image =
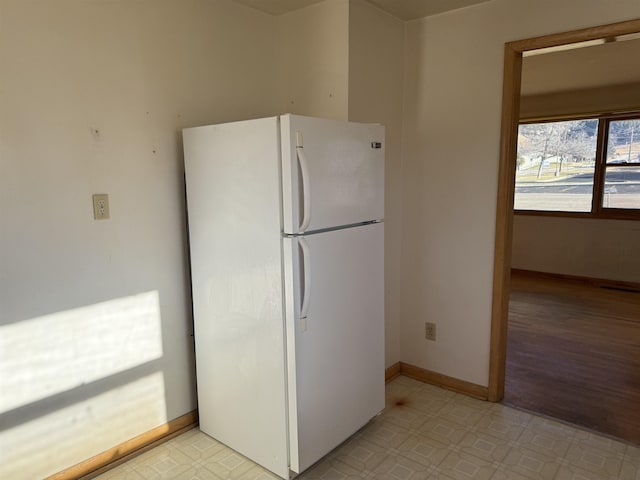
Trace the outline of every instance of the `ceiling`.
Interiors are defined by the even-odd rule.
[[[521,91],[522,95],[533,95],[635,83],[640,81],[640,63],[636,59],[640,58],[640,40],[636,38],[624,41],[616,41],[574,49],[557,51],[539,55],[527,56],[523,59]]]
[[[477,4],[486,2],[491,0],[365,0],[394,16],[403,20],[411,20]],[[233,0],[236,2],[256,9],[272,15],[278,15],[324,1],[325,0]]]

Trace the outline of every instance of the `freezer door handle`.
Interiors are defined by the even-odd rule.
[[[308,168],[308,163],[305,156],[302,144],[302,135],[297,131],[297,141],[296,152],[301,174],[302,182],[303,212],[303,216],[302,221],[299,227],[299,232],[304,233],[309,226],[310,222],[311,209],[310,192],[310,178]]]
[[[303,257],[302,265],[304,274],[304,291],[300,315],[300,319],[306,319],[308,314],[311,288],[311,271],[310,252],[308,244],[304,238],[298,236],[298,241],[302,251]]]

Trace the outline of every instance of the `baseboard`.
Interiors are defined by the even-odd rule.
[[[545,272],[522,269],[516,269],[514,268],[510,270],[514,274],[525,276],[551,279],[575,281],[601,288],[607,288],[640,292],[640,283],[634,282],[616,280],[582,276]]]
[[[400,362],[397,362],[385,370],[385,383],[389,382],[400,375],[401,373],[401,366]]]
[[[75,480],[80,479],[87,480],[93,478],[102,473],[192,428],[198,424],[197,409],[162,425],[97,455],[72,467],[50,476],[45,480]],[[488,396],[488,388],[424,369],[402,362],[397,362],[385,370],[385,381],[388,382],[401,375],[416,379],[436,386],[481,399],[486,400]]]
[[[82,462],[49,477],[45,480],[65,480],[90,479],[168,440],[192,428],[198,424],[197,410],[195,410],[153,429]]]
[[[400,361],[400,374],[430,384],[449,390],[483,400],[488,400],[488,388],[469,382],[421,368]]]

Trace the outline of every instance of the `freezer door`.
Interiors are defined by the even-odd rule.
[[[286,320],[288,351],[289,430],[291,470],[301,472],[313,464],[354,433],[384,408],[384,337],[383,224],[373,224],[300,237],[284,239]],[[299,315],[306,301],[306,317]]]
[[[357,123],[284,114],[281,118],[282,173],[283,189],[283,220],[285,233],[300,233],[384,218],[384,129],[381,125]]]

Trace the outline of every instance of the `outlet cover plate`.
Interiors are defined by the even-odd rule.
[[[436,327],[435,323],[427,322],[425,324],[425,338],[428,340],[435,341],[436,339]]]
[[[108,194],[93,194],[93,204],[94,220],[104,220],[109,219],[109,207]]]

